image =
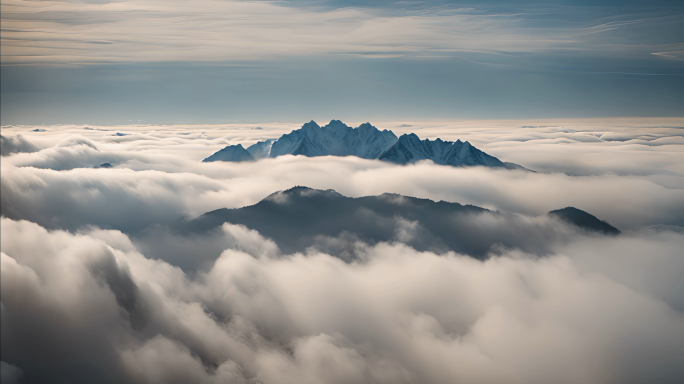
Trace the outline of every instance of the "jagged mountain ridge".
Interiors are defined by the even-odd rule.
[[[391,130],[381,131],[367,122],[354,129],[338,120],[333,120],[322,128],[314,121],[310,121],[300,128],[282,136],[276,140],[259,141],[246,149],[255,159],[285,155],[301,155],[309,157],[324,156],[355,156],[367,159],[378,159],[398,164],[407,164],[422,160],[431,160],[437,164],[453,166],[482,166],[513,169],[525,169],[524,167],[511,163],[504,162],[472,146],[469,142],[420,139],[415,133],[405,134],[398,138]],[[212,155],[203,161],[245,161],[243,155],[237,160],[232,160],[225,155],[216,157]],[[237,147],[231,153],[241,153]],[[229,146],[224,149],[237,146]]]
[[[585,221],[566,222],[558,221],[532,220],[516,215],[497,212],[474,206],[442,201],[436,202],[431,200],[386,193],[381,195],[352,198],[344,196],[333,190],[318,190],[305,187],[295,187],[288,190],[274,193],[254,205],[232,209],[220,209],[206,213],[193,220],[179,224],[178,231],[186,233],[200,233],[214,230],[225,222],[244,225],[275,241],[284,252],[288,253],[305,251],[309,246],[346,259],[355,251],[348,249],[356,240],[371,244],[383,241],[388,242],[399,241],[419,250],[442,252],[451,250],[479,258],[484,257],[498,247],[517,248],[537,254],[551,253],[550,244],[568,237],[567,225],[575,226],[580,230],[602,234],[608,233],[591,225],[584,226]],[[593,222],[600,220],[582,210],[576,209]]]
[[[245,149],[256,159],[264,158],[269,156],[272,146],[276,139],[268,139],[264,141],[259,141]]]
[[[415,133],[402,135],[395,144],[380,156],[379,159],[399,164],[406,164],[414,162],[418,160],[430,159],[437,164],[456,166],[473,166],[482,165],[492,167],[505,167],[504,163],[498,159],[485,153],[471,145],[469,142],[462,142],[458,140],[455,142],[443,141],[439,138],[433,141],[426,139],[421,141]]]
[[[274,157],[287,154],[308,156],[309,157],[330,155],[335,156],[355,156],[368,159],[376,159],[397,141],[397,137],[392,131],[386,130],[381,131],[369,123],[365,123],[356,128],[352,128],[338,120],[333,120],[322,128],[314,121],[304,124],[301,129],[296,130],[284,135],[273,143],[269,156]]]

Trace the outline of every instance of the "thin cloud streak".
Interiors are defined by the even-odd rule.
[[[2,3],[3,47],[2,64],[45,64],[78,65],[100,63],[162,62],[175,61],[242,62],[331,54],[376,57],[432,57],[467,52],[512,54],[574,49],[596,49],[647,53],[670,50],[661,44],[645,46],[617,43],[594,36],[599,32],[605,32],[606,25],[600,26],[566,22],[559,26],[537,26],[524,20],[527,15],[475,13],[467,10],[445,8],[438,11],[392,11],[385,9],[341,8],[331,10],[282,6],[277,3],[204,0],[191,2],[171,1],[108,2],[100,4],[61,1],[39,2],[20,0],[10,0]],[[610,22],[611,28],[619,28],[650,20]]]

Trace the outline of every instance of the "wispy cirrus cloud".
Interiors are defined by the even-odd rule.
[[[302,6],[289,6],[276,2],[257,2],[202,0],[190,2],[181,1],[87,2],[10,0],[2,3],[3,64],[71,64],[190,61],[227,62],[236,63],[296,56],[335,55],[378,57],[415,57],[432,58],[464,54],[477,56],[483,54],[507,55],[555,50],[582,49],[626,50],[643,53],[673,51],[672,46],[661,41],[652,42],[646,46],[610,37],[602,39],[601,34],[635,24],[650,22],[646,20],[620,20],[626,16],[607,18],[596,15],[580,21],[561,20],[555,25],[535,21],[536,13],[549,12],[532,9],[521,12],[485,12],[454,7],[440,7],[423,9],[361,8],[341,8],[327,9]]]

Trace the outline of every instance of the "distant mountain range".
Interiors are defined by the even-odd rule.
[[[454,166],[482,166],[512,169],[526,169],[516,164],[504,162],[476,148],[466,141],[422,140],[414,133],[397,136],[390,130],[380,130],[369,123],[365,123],[356,128],[350,127],[338,120],[333,120],[322,128],[314,121],[305,124],[300,128],[282,136],[276,140],[271,139],[258,142],[245,149],[240,144],[228,146],[204,159],[203,162],[222,161],[237,162],[252,161],[268,157],[272,158],[283,155],[303,155],[308,157],[325,156],[355,156],[367,159],[377,159],[398,164],[407,164],[422,160],[432,160],[435,164]]]
[[[586,212],[571,207],[548,213],[560,219],[555,226],[544,220],[532,220],[518,215],[501,213],[470,205],[416,198],[386,193],[381,195],[355,198],[346,197],[332,190],[318,190],[305,187],[294,187],[289,190],[273,193],[255,205],[234,209],[220,209],[206,213],[191,221],[183,221],[176,226],[177,231],[188,234],[212,231],[224,223],[241,224],[275,241],[284,252],[288,253],[304,251],[311,247],[345,259],[353,259],[355,254],[354,245],[357,240],[369,244],[380,242],[402,242],[420,251],[444,252],[451,250],[480,258],[499,248],[516,248],[537,254],[552,252],[551,245],[570,237],[560,222],[565,222],[581,231],[602,235],[614,235],[620,233],[617,229]]]

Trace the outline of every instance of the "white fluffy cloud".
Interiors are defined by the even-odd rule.
[[[684,245],[684,236],[672,232],[661,238],[607,238],[594,245],[590,263],[580,243],[567,249],[566,253],[543,259],[513,254],[482,261],[455,254],[420,253],[402,245],[381,244],[367,249],[366,261],[349,264],[325,254],[298,255],[276,258],[254,251],[226,250],[208,272],[191,277],[164,262],[151,260],[124,245],[125,235],[111,232],[109,244],[88,235],[72,235],[61,231],[49,232],[33,223],[2,219],[2,246],[3,358],[18,364],[33,381],[52,376],[102,381],[108,374],[129,382],[245,382],[250,379],[265,383],[372,382],[497,382],[637,383],[657,375],[664,382],[676,382],[684,373],[680,366],[684,329],[684,316],[667,304],[667,290],[679,287],[674,279],[666,279],[659,288],[639,284],[643,277],[669,269],[684,270],[681,257],[665,250]],[[64,349],[68,339],[70,357],[81,364],[103,368],[82,373],[47,360],[55,353]],[[649,242],[651,254],[634,254],[622,261],[610,249],[628,246],[630,241]],[[236,241],[246,244],[269,243],[237,228]],[[656,256],[661,265],[645,272],[635,268]],[[634,274],[624,279],[610,277],[627,268]],[[40,347],[39,352],[19,347],[19,342]],[[30,371],[40,365],[43,371]]]
[[[0,153],[4,156],[9,155],[14,153],[29,152],[27,153],[40,151],[40,148],[28,139],[19,133],[16,137],[10,137],[0,136]]]

